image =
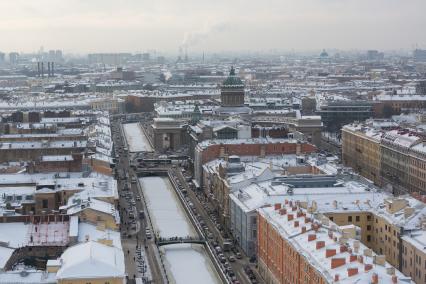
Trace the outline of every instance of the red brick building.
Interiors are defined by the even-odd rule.
[[[194,166],[195,180],[202,186],[202,165],[215,159],[232,155],[243,156],[258,156],[263,157],[269,155],[298,154],[309,154],[317,151],[317,148],[313,145],[307,142],[290,139],[274,139],[267,138],[261,139],[212,140],[204,141],[196,146],[194,161]]]

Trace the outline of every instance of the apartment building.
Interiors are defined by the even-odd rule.
[[[372,250],[363,245],[357,238],[355,226],[339,226],[332,222],[326,217],[320,214],[312,214],[307,210],[288,200],[284,200],[284,203],[277,203],[272,206],[263,207],[258,210],[258,246],[259,256],[258,260],[260,273],[266,283],[384,283],[413,283],[410,278],[405,276],[393,266],[385,261],[384,256],[375,254]]]
[[[380,185],[382,181],[381,176],[381,157],[380,142],[382,134],[380,131],[367,131],[367,129],[360,126],[350,124],[352,125],[347,125],[342,128],[342,159],[344,165],[352,168],[363,176],[372,181],[377,185]]]
[[[342,152],[344,165],[352,167],[356,171],[363,176],[371,180],[376,184],[381,185],[397,194],[410,193],[415,193],[426,194],[426,136],[413,128],[384,129],[365,122],[364,124],[353,124],[344,126],[342,130]],[[394,128],[393,124],[389,124],[390,128]]]

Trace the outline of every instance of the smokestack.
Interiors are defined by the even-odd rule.
[[[51,65],[51,76],[54,77],[54,62],[52,62]]]
[[[41,73],[43,79],[44,77],[44,64],[45,63],[41,62]]]
[[[40,77],[40,62],[37,62],[37,76]]]
[[[50,61],[49,63],[48,61],[48,77],[51,77],[51,66],[50,68],[51,64]]]

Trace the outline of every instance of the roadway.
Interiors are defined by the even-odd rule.
[[[118,190],[120,195],[119,206],[121,221],[122,245],[125,256],[126,272],[130,283],[136,277],[143,277],[145,268],[147,265],[150,269],[151,282],[146,281],[146,283],[166,283],[163,279],[163,273],[159,265],[158,258],[157,248],[153,240],[146,239],[145,234],[145,230],[147,226],[146,222],[146,218],[139,218],[139,211],[147,212],[142,199],[138,200],[137,196],[141,194],[138,183],[132,183],[131,179],[134,175],[133,171],[130,167],[130,160],[129,153],[124,152],[124,150],[117,150],[126,146],[126,141],[119,122],[113,120],[113,139],[117,155],[116,168],[119,173],[129,173],[129,179],[118,179]],[[145,257],[138,260],[138,250],[145,251]],[[145,259],[148,260],[148,265],[143,263]],[[129,217],[132,211],[134,218]],[[130,183],[130,188],[126,190],[126,188]]]
[[[194,204],[195,210],[201,217],[208,229],[213,235],[213,239],[217,242],[219,246],[223,243],[223,237],[221,233],[217,228],[206,211],[204,207],[198,198],[193,190],[191,189],[181,171],[180,168],[175,168],[171,171],[173,171],[175,176],[179,177],[179,181],[187,190],[187,195],[190,199],[193,204]],[[254,283],[249,278],[244,270],[244,267],[249,266],[253,269],[253,265],[249,263],[247,256],[240,259],[236,258],[234,262],[229,262],[229,257],[235,253],[229,252],[224,252],[226,258],[236,275],[237,279],[240,283],[249,284]],[[261,279],[258,276],[257,279]],[[238,251],[242,254],[240,250]]]
[[[123,151],[119,153],[116,165],[118,172],[128,173],[130,179],[126,180],[119,180],[118,184],[120,195],[120,211],[122,218],[122,243],[126,258],[126,272],[130,279],[143,276],[138,270],[137,255],[137,248],[145,248],[147,258],[151,272],[153,283],[167,283],[167,276],[159,254],[159,250],[155,243],[154,237],[150,240],[146,239],[145,234],[145,228],[149,228],[154,232],[144,200],[143,194],[138,181],[131,183],[131,180],[136,174],[130,166],[132,160],[131,153],[125,153]],[[204,222],[208,229],[212,234],[214,239],[219,245],[223,243],[223,238],[221,234],[205,209],[203,205],[187,182],[183,175],[180,167],[167,167],[184,187],[187,191],[190,201],[194,204],[195,210]],[[224,252],[227,261],[234,272],[236,277],[233,283],[242,283],[247,284],[258,283],[255,281],[251,281],[244,270],[244,267],[249,266],[254,269],[253,264],[250,264],[247,257],[240,259],[235,258],[235,262],[230,262],[229,257],[234,254],[230,252]],[[121,147],[126,146],[126,140],[120,124],[114,120],[113,127],[119,130],[112,133],[115,145]],[[130,191],[133,196],[133,201],[139,195],[141,197],[132,204],[126,197]],[[145,213],[145,218],[138,220],[138,214],[142,209]],[[135,221],[129,218],[129,212],[133,211],[135,216]],[[126,184],[130,184],[130,190],[124,190]],[[257,270],[251,269],[255,272]]]

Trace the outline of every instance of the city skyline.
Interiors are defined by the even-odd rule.
[[[421,15],[426,6],[426,2],[419,0],[402,1],[398,0],[357,1],[353,0],[338,1],[332,0],[275,1],[271,0],[266,2],[250,1],[216,1],[212,2],[188,0],[184,1],[157,1],[153,4],[146,1],[127,1],[118,7],[113,1],[61,1],[43,0],[38,2],[28,1],[1,2],[0,7],[2,41],[0,43],[0,50],[5,51],[31,52],[44,45],[48,49],[62,49],[66,52],[81,54],[93,52],[117,52],[124,51],[133,52],[151,50],[170,53],[177,53],[180,47],[191,52],[201,52],[295,50],[307,51],[325,48],[334,48],[344,50],[369,49],[392,50],[422,48],[426,47],[426,36],[420,29],[426,25],[426,19]]]

